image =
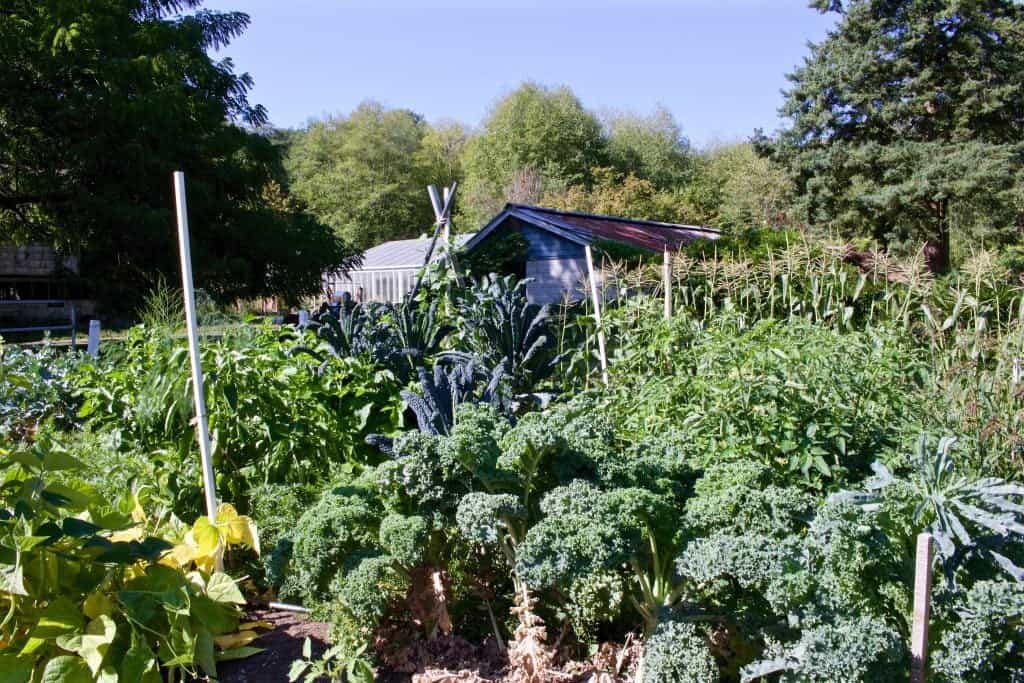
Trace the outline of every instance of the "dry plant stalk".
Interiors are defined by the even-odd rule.
[[[518,618],[519,622],[508,648],[508,653],[511,669],[509,680],[515,683],[552,683],[571,680],[572,676],[556,671],[552,668],[554,653],[546,643],[547,631],[543,620],[532,611],[537,600],[531,597],[525,585],[521,585],[521,589],[516,592],[515,605],[510,611]]]

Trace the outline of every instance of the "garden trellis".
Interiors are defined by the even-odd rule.
[[[426,268],[431,262],[439,235],[448,249],[448,258],[459,285],[461,286],[461,281],[457,272],[451,248],[450,234],[451,230],[451,212],[458,183],[454,182],[450,187],[445,187],[443,191],[443,204],[434,185],[430,185],[427,189],[435,215],[435,228],[424,259],[423,267],[409,296],[410,300],[414,299],[422,284]]]

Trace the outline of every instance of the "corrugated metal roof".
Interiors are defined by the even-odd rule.
[[[363,262],[359,270],[422,268],[430,242],[430,238],[418,238],[420,239],[399,240],[382,243],[367,250],[363,256]],[[460,247],[473,237],[473,233],[455,235],[453,239],[454,244]],[[432,260],[440,258],[440,241],[435,248]]]
[[[465,246],[471,250],[509,217],[515,217],[543,229],[548,230],[568,240],[582,244],[590,244],[596,240],[608,240],[625,243],[654,251],[660,251],[667,247],[674,250],[685,244],[698,239],[716,239],[721,235],[720,231],[705,227],[557,210],[527,205],[510,203]]]

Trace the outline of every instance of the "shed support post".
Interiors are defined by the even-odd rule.
[[[592,251],[590,245],[585,245],[585,252],[588,275],[595,319],[597,326],[598,345],[602,376],[603,383],[607,386],[609,381],[608,376],[605,337],[604,331],[602,326],[601,305],[593,263]]]
[[[673,313],[672,292],[672,270],[671,253],[666,245],[663,255],[663,277],[664,299],[664,317],[666,320],[671,319]]]
[[[77,313],[75,304],[72,300],[70,308],[70,323],[71,327],[70,340],[70,347],[72,351],[75,351],[77,347]]]

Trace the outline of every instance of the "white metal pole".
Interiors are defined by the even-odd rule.
[[[207,513],[211,522],[215,522],[218,508],[216,493],[202,371],[199,351],[188,222],[185,189],[185,178],[183,172],[175,171],[174,180],[184,300],[193,385],[193,390],[199,442],[202,463],[205,498]]]
[[[592,300],[594,308],[594,315],[598,330],[598,345],[603,382],[607,387],[608,383],[608,377],[605,338],[604,332],[602,327],[601,306],[594,269],[591,248],[589,245],[585,245],[585,253]]]

